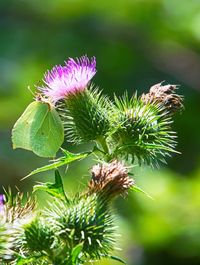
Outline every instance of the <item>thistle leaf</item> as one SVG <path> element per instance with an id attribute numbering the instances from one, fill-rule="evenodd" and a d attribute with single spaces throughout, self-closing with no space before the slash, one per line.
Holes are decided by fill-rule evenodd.
<path id="1" fill-rule="evenodd" d="M 80 256 L 81 252 L 83 248 L 83 243 L 81 243 L 77 245 L 72 249 L 71 253 L 71 257 L 72 265 L 78 265 L 78 260 Z"/>
<path id="2" fill-rule="evenodd" d="M 58 170 L 55 170 L 55 183 L 51 183 L 45 182 L 47 183 L 42 183 L 39 185 L 35 185 L 33 188 L 33 192 L 38 191 L 36 190 L 41 190 L 46 192 L 52 196 L 62 200 L 64 201 L 68 201 L 68 200 L 65 193 L 63 184 L 62 179 L 60 175 Z"/>
<path id="3" fill-rule="evenodd" d="M 63 152 L 64 154 L 65 155 L 55 160 L 53 160 L 54 162 L 50 164 L 44 166 L 36 169 L 34 170 L 22 179 L 23 180 L 35 174 L 43 172 L 50 170 L 54 170 L 58 168 L 59 167 L 66 165 L 74 161 L 79 160 L 85 158 L 90 154 L 89 152 L 85 153 L 74 154 L 70 152 L 66 151 L 68 150 L 61 149 Z"/>

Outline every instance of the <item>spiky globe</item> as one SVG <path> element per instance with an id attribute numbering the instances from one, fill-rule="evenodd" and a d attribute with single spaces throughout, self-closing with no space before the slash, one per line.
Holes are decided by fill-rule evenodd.
<path id="1" fill-rule="evenodd" d="M 121 100 L 115 99 L 116 107 L 115 109 L 116 113 L 116 119 L 115 124 L 116 128 L 112 136 L 114 148 L 115 148 L 114 155 L 123 157 L 127 159 L 131 158 L 133 160 L 137 159 L 139 164 L 143 162 L 147 164 L 154 164 L 158 161 L 165 161 L 165 157 L 170 155 L 171 152 L 173 152 L 176 144 L 175 140 L 176 136 L 171 129 L 170 125 L 172 121 L 167 112 L 163 107 L 155 103 L 151 104 L 149 103 L 145 103 L 140 99 L 135 96 L 130 99 L 130 101 L 126 94 Z"/>
<path id="2" fill-rule="evenodd" d="M 113 249 L 114 243 L 114 233 L 115 231 L 113 223 L 113 216 L 108 208 L 108 202 L 106 198 L 102 199 L 95 194 L 88 196 L 84 196 L 80 198 L 75 199 L 74 201 L 67 205 L 65 203 L 59 202 L 52 206 L 48 218 L 50 220 L 55 220 L 52 223 L 54 229 L 61 239 L 63 243 L 70 248 L 70 246 L 75 246 L 81 243 L 83 244 L 82 253 L 87 257 L 94 259 L 100 259 L 102 255 L 107 255 Z"/>
<path id="3" fill-rule="evenodd" d="M 65 102 L 67 110 L 64 111 L 65 117 L 65 122 L 66 136 L 68 140 L 74 143 L 83 143 L 100 139 L 106 136 L 110 128 L 109 114 L 110 102 L 107 97 L 103 96 L 100 91 L 91 87 L 79 93 L 73 94 L 68 97 Z"/>

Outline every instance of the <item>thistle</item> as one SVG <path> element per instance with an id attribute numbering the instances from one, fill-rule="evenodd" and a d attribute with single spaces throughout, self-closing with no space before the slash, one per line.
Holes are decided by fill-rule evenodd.
<path id="1" fill-rule="evenodd" d="M 105 196 L 110 198 L 114 198 L 116 196 L 124 194 L 132 187 L 134 183 L 133 179 L 128 176 L 127 168 L 120 162 L 116 160 L 114 162 L 108 163 L 100 164 L 93 166 L 92 171 L 92 178 L 88 185 L 90 193 L 94 193 L 101 194 L 101 193 Z"/>
<path id="2" fill-rule="evenodd" d="M 79 59 L 69 59 L 64 66 L 58 65 L 44 75 L 44 85 L 38 88 L 41 94 L 36 96 L 36 102 L 31 103 L 14 127 L 12 139 L 14 146 L 30 150 L 39 156 L 54 157 L 64 140 L 64 128 L 66 140 L 75 144 L 86 143 L 92 141 L 94 145 L 91 151 L 78 154 L 74 154 L 62 148 L 63 156 L 53 160 L 50 164 L 32 171 L 27 177 L 40 172 L 55 169 L 55 183 L 48 182 L 35 185 L 32 191 L 43 190 L 53 197 L 47 208 L 35 214 L 35 198 L 27 197 L 24 204 L 24 195 L 20 192 L 14 197 L 9 189 L 5 197 L 0 194 L 0 263 L 5 264 L 33 264 L 79 265 L 89 261 L 100 260 L 104 257 L 112 258 L 111 254 L 115 247 L 116 238 L 115 219 L 112 209 L 112 203 L 115 198 L 122 195 L 127 195 L 130 190 L 145 192 L 135 185 L 134 181 L 129 175 L 128 168 L 125 163 L 138 161 L 139 165 L 146 164 L 153 165 L 161 161 L 165 162 L 165 158 L 175 152 L 176 140 L 176 135 L 171 128 L 173 114 L 182 108 L 182 97 L 175 94 L 176 86 L 158 84 L 150 88 L 150 92 L 139 97 L 134 96 L 129 99 L 127 93 L 121 98 L 114 97 L 114 102 L 103 95 L 101 91 L 89 83 L 96 73 L 96 59 L 83 56 Z M 92 167 L 90 180 L 85 191 L 77 193 L 70 198 L 66 192 L 57 167 L 66 166 L 75 161 L 85 158 L 92 154 L 99 163 Z M 115 257 L 119 261 L 124 262 Z"/>
<path id="3" fill-rule="evenodd" d="M 65 66 L 60 65 L 56 66 L 51 70 L 46 72 L 44 78 L 44 82 L 45 86 L 39 88 L 43 93 L 46 97 L 50 97 L 54 103 L 62 99 L 66 99 L 70 95 L 85 90 L 92 77 L 96 74 L 96 61 L 94 56 L 90 61 L 87 56 L 83 56 L 79 59 L 75 60 L 71 58 L 65 62 Z"/>
<path id="4" fill-rule="evenodd" d="M 5 222 L 8 223 L 14 224 L 19 222 L 23 222 L 23 220 L 26 220 L 33 217 L 34 211 L 36 207 L 36 202 L 34 197 L 33 196 L 25 195 L 22 192 L 18 191 L 16 195 L 13 195 L 11 189 L 7 190 L 9 191 L 5 191 L 5 198 L 6 196 L 5 204 L 5 210 L 4 214 Z"/>
<path id="5" fill-rule="evenodd" d="M 96 89 L 90 88 L 80 93 L 74 94 L 70 96 L 65 102 L 67 109 L 65 113 L 65 122 L 66 136 L 68 140 L 74 143 L 82 143 L 92 141 L 101 141 L 106 138 L 110 128 L 109 113 L 109 100 L 104 96 Z"/>
<path id="6" fill-rule="evenodd" d="M 0 245 L 0 262 L 13 262 L 16 258 L 16 253 L 18 253 L 21 246 L 20 241 L 21 234 L 23 233 L 23 225 L 28 222 L 33 218 L 34 214 L 33 212 L 35 208 L 35 199 L 32 197 L 25 197 L 23 193 L 19 192 L 14 196 L 9 188 L 8 192 L 5 191 L 5 200 L 3 201 L 4 207 L 1 212 L 0 221 L 0 234 L 2 234 L 2 248 Z M 1 194 L 1 206 L 2 204 L 2 200 L 3 196 Z M 26 200 L 24 203 L 24 199 Z"/>
<path id="7" fill-rule="evenodd" d="M 51 71 L 47 71 L 44 77 L 44 87 L 39 88 L 45 96 L 51 99 L 55 103 L 60 100 L 65 101 L 64 107 L 61 107 L 63 115 L 65 116 L 65 122 L 66 136 L 68 140 L 74 143 L 79 143 L 102 139 L 109 129 L 109 122 L 107 113 L 109 104 L 107 98 L 102 96 L 100 92 L 91 86 L 89 88 L 89 82 L 96 73 L 96 60 L 94 56 L 90 61 L 87 56 L 82 56 L 81 58 L 75 60 L 71 58 L 65 62 L 65 66 L 57 65 Z"/>
<path id="8" fill-rule="evenodd" d="M 30 223 L 24 226 L 24 231 L 21 237 L 21 247 L 20 251 L 25 259 L 39 262 L 46 262 L 52 264 L 62 265 L 67 264 L 83 264 L 87 260 L 98 260 L 104 257 L 111 258 L 110 252 L 115 248 L 115 236 L 116 232 L 114 222 L 114 216 L 110 207 L 113 198 L 122 194 L 126 193 L 133 184 L 133 180 L 128 177 L 126 168 L 119 162 L 115 161 L 109 164 L 97 165 L 92 169 L 92 178 L 89 184 L 89 190 L 81 194 L 77 193 L 75 197 L 71 198 L 61 197 L 58 198 L 54 197 L 54 202 L 49 205 L 48 209 L 46 209 Z M 59 175 L 56 174 L 57 184 L 55 183 L 54 187 L 62 182 L 60 178 L 58 182 Z M 76 252 L 76 257 L 74 257 L 74 252 Z M 76 263 L 72 263 L 75 258 Z M 100 173 L 98 168 L 101 168 Z M 56 191 L 54 188 L 54 195 Z"/>
<path id="9" fill-rule="evenodd" d="M 72 249 L 81 244 L 82 245 L 81 249 L 82 260 L 89 259 L 99 259 L 103 256 L 108 255 L 114 246 L 114 234 L 115 232 L 114 227 L 113 216 L 108 207 L 106 203 L 96 195 L 90 195 L 90 196 L 79 198 L 77 198 L 78 200 L 71 201 L 69 205 L 67 205 L 59 201 L 54 205 L 52 206 L 48 216 L 48 221 L 52 223 L 54 228 L 55 234 L 59 235 L 60 241 L 62 246 L 68 253 L 67 257 L 65 257 L 66 261 L 70 259 Z"/>
<path id="10" fill-rule="evenodd" d="M 115 98 L 116 107 L 115 108 L 116 115 L 115 125 L 115 129 L 112 135 L 114 150 L 114 155 L 118 157 L 123 157 L 128 160 L 130 156 L 133 162 L 136 158 L 140 166 L 142 163 L 151 164 L 157 164 L 157 161 L 161 161 L 165 162 L 165 157 L 170 155 L 174 150 L 176 143 L 175 139 L 176 137 L 170 126 L 172 122 L 171 118 L 167 115 L 168 111 L 162 106 L 156 103 L 144 103 L 143 100 L 137 98 L 137 96 L 134 96 L 129 100 L 126 94 L 122 99 Z"/>
<path id="11" fill-rule="evenodd" d="M 55 248 L 57 242 L 56 241 L 56 237 L 51 224 L 48 223 L 43 217 L 38 215 L 35 219 L 28 223 L 23 226 L 23 231 L 19 239 L 20 249 L 20 255 L 18 255 L 18 261 L 22 261 L 22 264 L 26 264 L 29 262 L 33 262 L 33 264 L 54 264 L 54 256 L 54 251 L 58 251 L 58 248 Z M 55 263 L 55 264 L 59 264 L 60 263 Z"/>

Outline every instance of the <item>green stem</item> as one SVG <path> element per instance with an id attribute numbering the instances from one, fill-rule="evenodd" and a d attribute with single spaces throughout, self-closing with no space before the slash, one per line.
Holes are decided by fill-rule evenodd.
<path id="1" fill-rule="evenodd" d="M 106 161 L 109 162 L 111 158 L 110 153 L 109 147 L 107 143 L 105 138 L 103 136 L 101 137 L 100 137 L 96 140 L 97 142 L 102 148 L 106 158 Z"/>
<path id="2" fill-rule="evenodd" d="M 104 154 L 109 154 L 109 149 L 106 141 L 104 137 L 99 137 L 97 140 L 97 141 L 101 146 L 102 147 L 104 152 L 106 153 Z"/>

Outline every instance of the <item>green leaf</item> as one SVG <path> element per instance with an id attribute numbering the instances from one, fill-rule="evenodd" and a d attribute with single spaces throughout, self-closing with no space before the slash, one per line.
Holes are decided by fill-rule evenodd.
<path id="1" fill-rule="evenodd" d="M 60 199 L 64 201 L 68 201 L 68 200 L 64 191 L 64 189 L 62 179 L 58 170 L 56 170 L 55 173 L 55 183 L 42 183 L 33 187 L 33 192 L 38 191 L 36 190 L 41 190 L 46 192 L 52 196 Z"/>
<path id="2" fill-rule="evenodd" d="M 153 200 L 153 197 L 146 192 L 142 189 L 139 187 L 135 185 L 133 185 L 131 189 L 134 191 L 142 193 L 148 197 L 149 198 Z"/>
<path id="3" fill-rule="evenodd" d="M 83 247 L 83 243 L 81 243 L 77 245 L 72 249 L 71 253 L 71 257 L 72 265 L 78 265 L 78 260 Z"/>
<path id="4" fill-rule="evenodd" d="M 53 160 L 54 162 L 48 165 L 46 165 L 42 167 L 38 168 L 34 170 L 29 174 L 22 179 L 22 180 L 28 177 L 37 173 L 44 172 L 50 170 L 55 169 L 62 166 L 66 165 L 74 161 L 79 160 L 85 158 L 90 154 L 89 152 L 85 153 L 74 154 L 70 152 L 66 151 L 68 150 L 61 149 L 63 152 L 64 154 L 65 155 L 55 160 Z"/>
<path id="5" fill-rule="evenodd" d="M 39 156 L 44 157 L 55 157 L 56 153 L 62 144 L 64 140 L 64 131 L 61 119 L 53 106 L 45 102 L 39 101 L 35 101 L 29 104 L 29 105 L 21 116 L 16 122 L 12 131 L 12 136 L 13 148 L 21 148 L 26 149 L 32 151 Z"/>

